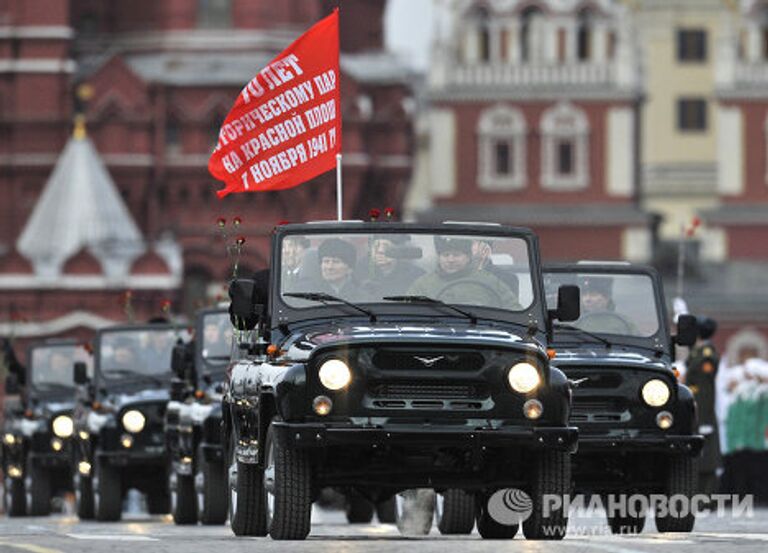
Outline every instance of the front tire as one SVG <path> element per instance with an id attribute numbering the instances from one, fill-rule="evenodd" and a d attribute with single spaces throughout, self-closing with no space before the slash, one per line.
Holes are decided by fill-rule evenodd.
<path id="1" fill-rule="evenodd" d="M 471 534 L 473 528 L 475 524 L 475 497 L 463 490 L 451 489 L 441 494 L 437 497 L 436 503 L 435 518 L 438 529 L 442 535 L 462 535 Z"/>
<path id="2" fill-rule="evenodd" d="M 27 505 L 25 488 L 23 479 L 19 478 L 11 478 L 6 476 L 4 489 L 5 503 L 5 508 L 9 517 L 22 517 L 27 515 Z"/>
<path id="3" fill-rule="evenodd" d="M 434 516 L 435 504 L 435 492 L 431 489 L 412 489 L 401 492 L 396 495 L 396 523 L 401 535 L 408 536 L 413 536 L 426 535 L 430 533 Z"/>
<path id="4" fill-rule="evenodd" d="M 266 503 L 266 496 L 263 483 L 263 471 L 257 465 L 243 463 L 237 460 L 234 441 L 231 443 L 229 452 L 230 464 L 228 469 L 229 501 L 229 511 L 230 525 L 234 534 L 238 536 L 267 536 Z"/>
<path id="5" fill-rule="evenodd" d="M 26 486 L 29 491 L 29 496 L 28 507 L 30 516 L 48 516 L 51 512 L 51 473 L 33 461 L 29 461 Z"/>
<path id="6" fill-rule="evenodd" d="M 102 460 L 97 460 L 95 464 L 95 480 L 94 484 L 95 492 L 95 516 L 98 521 L 119 521 L 122 514 L 122 484 L 120 474 L 116 468 L 110 466 Z"/>
<path id="7" fill-rule="evenodd" d="M 538 455 L 531 488 L 531 498 L 533 502 L 533 510 L 529 518 L 523 522 L 523 533 L 527 539 L 538 540 L 562 540 L 566 533 L 568 521 L 568 514 L 565 508 L 565 496 L 570 492 L 571 476 L 571 462 L 569 453 L 557 451 L 543 451 Z M 545 496 L 556 495 L 563 499 L 559 508 L 544 511 Z"/>
<path id="8" fill-rule="evenodd" d="M 75 491 L 76 511 L 80 520 L 91 520 L 95 517 L 94 510 L 94 498 L 93 483 L 90 476 L 84 476 L 76 467 L 73 486 Z"/>
<path id="9" fill-rule="evenodd" d="M 689 457 L 676 456 L 670 458 L 666 479 L 666 493 L 668 500 L 668 508 L 672 506 L 670 500 L 675 496 L 684 496 L 687 500 L 687 508 L 690 512 L 692 505 L 691 500 L 695 494 L 697 482 L 697 472 L 695 460 Z M 657 530 L 662 533 L 671 532 L 692 532 L 695 522 L 695 513 L 689 512 L 684 515 L 669 513 L 663 516 L 656 514 L 655 521 Z"/>
<path id="10" fill-rule="evenodd" d="M 194 478 L 192 475 L 181 475 L 172 473 L 170 480 L 172 512 L 175 524 L 180 525 L 192 525 L 197 523 L 197 501 Z"/>
<path id="11" fill-rule="evenodd" d="M 269 535 L 276 540 L 303 540 L 308 536 L 311 526 L 312 495 L 311 464 L 308 453 L 304 450 L 281 447 L 277 442 L 274 435 L 274 426 L 270 425 L 266 442 L 266 462 L 264 474 L 264 486 L 269 495 L 268 502 L 270 506 L 268 518 Z"/>

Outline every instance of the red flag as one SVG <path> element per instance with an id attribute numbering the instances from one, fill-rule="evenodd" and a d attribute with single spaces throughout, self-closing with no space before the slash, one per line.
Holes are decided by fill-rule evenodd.
<path id="1" fill-rule="evenodd" d="M 332 14 L 317 23 L 260 71 L 242 90 L 221 128 L 217 145 L 209 160 L 209 171 L 217 179 L 225 182 L 225 188 L 216 192 L 220 198 L 234 192 L 272 191 L 294 187 L 335 167 L 335 158 L 341 147 L 341 127 L 339 61 L 338 13 L 338 8 Z"/>

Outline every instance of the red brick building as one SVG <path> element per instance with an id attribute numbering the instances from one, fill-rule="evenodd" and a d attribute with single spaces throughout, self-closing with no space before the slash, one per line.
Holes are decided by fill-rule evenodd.
<path id="1" fill-rule="evenodd" d="M 233 195 L 218 201 L 214 191 L 222 186 L 207 174 L 207 161 L 220 124 L 243 85 L 277 53 L 335 6 L 336 2 L 317 0 L 264 1 L 246 0 L 10 0 L 0 1 L 0 229 L 0 334 L 57 335 L 124 318 L 121 296 L 130 287 L 138 320 L 158 313 L 160 299 L 169 297 L 177 311 L 189 313 L 197 305 L 218 295 L 233 265 L 214 222 L 219 217 L 241 216 L 244 224 L 236 231 L 247 239 L 242 267 L 257 268 L 267 264 L 269 230 L 279 221 L 335 218 L 335 175 L 327 174 L 306 185 L 280 193 Z M 362 218 L 370 207 L 400 206 L 411 171 L 412 115 L 411 74 L 383 49 L 383 0 L 347 0 L 341 10 L 341 49 L 345 217 Z M 46 277 L 20 247 L 20 238 L 72 133 L 75 90 L 85 83 L 92 93 L 85 107 L 88 135 L 117 195 L 114 205 L 123 205 L 138 234 L 133 236 L 142 254 L 124 261 L 121 275 L 108 274 L 104 259 L 111 254 L 88 237 Z M 78 221 L 76 205 L 69 204 L 72 220 Z M 82 313 L 77 322 L 70 319 L 73 308 Z M 88 196 L 80 196 L 79 206 L 89 205 Z M 62 237 L 48 231 L 52 241 Z M 27 326 L 13 320 L 28 319 Z"/>
<path id="2" fill-rule="evenodd" d="M 531 227 L 539 234 L 545 256 L 551 259 L 607 258 L 647 260 L 650 256 L 649 217 L 637 208 L 640 81 L 630 14 L 625 6 L 614 1 L 468 0 L 451 4 L 445 27 L 438 30 L 426 93 L 430 106 L 422 122 L 417 183 L 409 198 L 409 208 L 421 220 L 455 219 L 503 222 Z"/>

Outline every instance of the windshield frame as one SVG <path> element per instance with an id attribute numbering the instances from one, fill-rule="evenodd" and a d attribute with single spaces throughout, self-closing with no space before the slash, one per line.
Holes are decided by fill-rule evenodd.
<path id="1" fill-rule="evenodd" d="M 164 323 L 152 323 L 154 324 L 112 326 L 99 330 L 96 335 L 94 351 L 94 380 L 97 390 L 101 389 L 133 387 L 142 386 L 146 387 L 150 377 L 169 382 L 173 376 L 170 354 L 169 356 L 167 373 L 152 375 L 147 375 L 147 378 L 141 378 L 145 373 L 136 372 L 137 378 L 125 378 L 115 379 L 106 377 L 101 366 L 101 351 L 104 336 L 115 333 L 152 331 L 153 330 L 169 330 L 181 336 L 185 330 L 184 326 Z"/>
<path id="2" fill-rule="evenodd" d="M 34 381 L 34 367 L 32 362 L 35 350 L 46 349 L 53 349 L 65 347 L 77 347 L 82 348 L 87 354 L 88 350 L 86 344 L 80 341 L 74 340 L 61 339 L 59 340 L 48 340 L 33 344 L 27 349 L 27 361 L 25 375 L 28 389 L 31 395 L 36 397 L 51 396 L 70 395 L 74 396 L 77 386 L 74 382 L 74 361 L 70 367 L 70 382 L 67 392 L 61 391 L 46 391 L 38 387 Z M 90 354 L 91 360 L 90 368 L 92 376 L 95 370 L 95 358 Z"/>
<path id="3" fill-rule="evenodd" d="M 552 273 L 576 275 L 581 274 L 589 274 L 615 276 L 623 275 L 648 277 L 651 282 L 657 314 L 659 318 L 658 328 L 653 335 L 646 337 L 600 332 L 591 329 L 590 332 L 604 338 L 611 343 L 613 347 L 634 347 L 648 349 L 660 350 L 665 354 L 670 355 L 670 323 L 664 295 L 663 284 L 658 272 L 651 267 L 631 264 L 617 264 L 578 263 L 570 264 L 544 265 L 542 272 L 543 276 Z M 574 336 L 573 342 L 582 341 L 578 346 L 592 349 L 606 347 L 595 340 L 578 340 L 578 332 L 572 331 L 559 332 L 554 324 L 551 345 L 557 347 L 567 344 L 571 348 L 571 340 L 558 340 L 558 336 Z"/>
<path id="4" fill-rule="evenodd" d="M 342 304 L 331 304 L 297 308 L 286 303 L 281 296 L 281 276 L 280 265 L 282 240 L 289 235 L 328 234 L 384 234 L 398 231 L 410 234 L 432 234 L 466 236 L 483 236 L 522 240 L 526 244 L 533 297 L 530 305 L 522 311 L 505 311 L 487 307 L 461 304 L 462 308 L 469 310 L 478 317 L 479 322 L 492 322 L 501 326 L 508 322 L 525 324 L 534 319 L 541 334 L 546 332 L 546 307 L 544 303 L 543 286 L 538 238 L 530 229 L 491 224 L 469 223 L 418 224 L 391 222 L 346 222 L 326 222 L 282 225 L 275 230 L 272 241 L 271 256 L 270 287 L 269 295 L 271 324 L 273 328 L 316 320 L 339 319 L 362 319 L 369 323 L 366 316 Z M 410 320 L 441 318 L 466 321 L 466 317 L 446 308 L 440 309 L 422 304 L 410 304 L 383 300 L 379 303 L 364 303 L 382 322 L 392 318 L 406 318 Z"/>

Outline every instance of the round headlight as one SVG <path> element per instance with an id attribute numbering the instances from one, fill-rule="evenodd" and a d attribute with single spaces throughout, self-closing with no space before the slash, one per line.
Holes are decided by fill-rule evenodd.
<path id="1" fill-rule="evenodd" d="M 54 433 L 57 437 L 62 438 L 67 438 L 72 435 L 74 430 L 74 426 L 72 418 L 66 415 L 59 415 L 53 420 L 52 427 Z"/>
<path id="2" fill-rule="evenodd" d="M 122 426 L 129 432 L 134 433 L 138 433 L 144 428 L 146 421 L 145 417 L 139 410 L 129 410 L 122 416 Z"/>
<path id="3" fill-rule="evenodd" d="M 319 377 L 323 386 L 330 390 L 339 390 L 347 386 L 351 380 L 351 373 L 347 364 L 338 359 L 332 359 L 323 363 L 319 370 Z"/>
<path id="4" fill-rule="evenodd" d="M 653 379 L 647 382 L 646 382 L 642 389 L 642 396 L 644 401 L 651 407 L 659 407 L 666 404 L 670 397 L 670 388 L 664 381 L 657 379 Z"/>
<path id="5" fill-rule="evenodd" d="M 539 373 L 536 367 L 531 364 L 526 362 L 522 362 L 515 365 L 509 370 L 508 377 L 509 384 L 515 392 L 527 394 L 537 388 L 540 384 L 541 380 Z"/>

